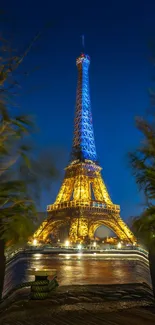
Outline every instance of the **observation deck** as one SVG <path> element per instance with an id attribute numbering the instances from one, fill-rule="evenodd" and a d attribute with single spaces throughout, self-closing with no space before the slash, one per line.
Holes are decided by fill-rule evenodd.
<path id="1" fill-rule="evenodd" d="M 90 209 L 94 208 L 102 210 L 107 213 L 108 211 L 115 212 L 120 212 L 120 206 L 118 205 L 113 204 L 111 205 L 105 204 L 101 202 L 93 201 L 87 202 L 80 200 L 76 201 L 75 199 L 74 201 L 64 202 L 57 204 L 48 205 L 47 207 L 47 211 L 49 212 L 55 210 L 59 210 L 63 209 L 80 207 L 83 208 L 90 208 Z"/>

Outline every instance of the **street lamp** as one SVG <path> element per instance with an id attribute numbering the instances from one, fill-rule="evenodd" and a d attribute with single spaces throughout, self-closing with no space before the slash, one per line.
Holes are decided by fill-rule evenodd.
<path id="1" fill-rule="evenodd" d="M 69 242 L 70 241 L 66 240 L 65 245 L 67 247 L 69 247 Z"/>
<path id="2" fill-rule="evenodd" d="M 122 245 L 120 242 L 119 242 L 117 246 L 118 249 L 121 249 Z"/>
<path id="3" fill-rule="evenodd" d="M 33 245 L 36 246 L 37 246 L 37 239 L 33 239 Z"/>
<path id="4" fill-rule="evenodd" d="M 82 249 L 82 245 L 80 244 L 76 247 L 80 250 Z"/>

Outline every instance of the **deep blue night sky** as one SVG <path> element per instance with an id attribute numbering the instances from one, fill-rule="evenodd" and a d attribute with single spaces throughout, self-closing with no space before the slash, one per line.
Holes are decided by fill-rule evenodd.
<path id="1" fill-rule="evenodd" d="M 90 75 L 90 84 L 94 127 L 97 151 L 100 164 L 103 168 L 103 176 L 114 203 L 121 205 L 121 216 L 126 219 L 138 213 L 141 209 L 141 200 L 127 162 L 127 152 L 136 147 L 140 140 L 140 135 L 135 128 L 134 121 L 134 116 L 144 114 L 149 105 L 149 101 L 147 89 L 150 85 L 153 72 L 149 60 L 149 53 L 148 46 L 149 42 L 155 40 L 155 2 L 151 0 L 137 0 L 80 1 L 49 1 L 45 0 L 40 2 L 35 0 L 31 1 L 7 0 L 3 8 L 10 20 L 1 23 L 3 32 L 7 34 L 12 30 L 16 44 L 21 48 L 28 44 L 37 31 L 41 29 L 46 22 L 52 22 L 52 27 L 44 32 L 41 38 L 25 60 L 24 69 L 38 65 L 40 69 L 31 75 L 23 85 L 27 87 L 33 86 L 36 90 L 21 98 L 22 109 L 31 113 L 36 116 L 40 131 L 35 137 L 38 145 L 44 147 L 50 147 L 53 152 L 62 150 L 62 158 L 58 155 L 61 168 L 65 167 L 71 149 L 76 88 L 77 71 L 75 62 L 76 58 L 81 52 L 81 42 L 80 35 L 85 33 L 86 52 L 91 56 Z M 53 192 L 45 194 L 42 203 L 42 210 L 53 201 L 61 182 L 53 185 Z"/>

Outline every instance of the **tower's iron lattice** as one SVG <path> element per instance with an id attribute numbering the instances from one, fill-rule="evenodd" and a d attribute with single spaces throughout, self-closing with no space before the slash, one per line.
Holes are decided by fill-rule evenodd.
<path id="1" fill-rule="evenodd" d="M 89 77 L 88 72 L 90 61 L 89 56 L 82 54 L 77 58 L 76 63 L 78 70 L 78 79 L 76 99 L 76 107 L 74 125 L 74 130 L 73 143 L 69 165 L 66 167 L 64 179 L 62 185 L 54 203 L 47 207 L 48 216 L 35 233 L 33 237 L 42 242 L 46 242 L 51 234 L 56 238 L 58 238 L 60 229 L 64 227 L 68 228 L 68 235 L 71 242 L 80 242 L 85 240 L 86 238 L 93 239 L 96 230 L 100 225 L 104 225 L 110 228 L 123 241 L 134 243 L 136 239 L 130 230 L 121 218 L 120 215 L 120 206 L 113 204 L 107 190 L 101 175 L 101 169 L 97 162 L 97 158 L 92 120 L 91 107 L 89 88 Z"/>

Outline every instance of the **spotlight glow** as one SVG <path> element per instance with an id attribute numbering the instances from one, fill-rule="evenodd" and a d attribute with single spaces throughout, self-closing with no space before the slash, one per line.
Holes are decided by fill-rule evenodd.
<path id="1" fill-rule="evenodd" d="M 117 246 L 118 249 L 121 249 L 122 245 L 120 242 L 119 242 Z"/>
<path id="2" fill-rule="evenodd" d="M 69 247 L 69 243 L 70 244 L 68 240 L 66 240 L 65 245 L 67 247 Z"/>
<path id="3" fill-rule="evenodd" d="M 37 246 L 37 239 L 33 239 L 33 245 L 36 246 Z"/>

